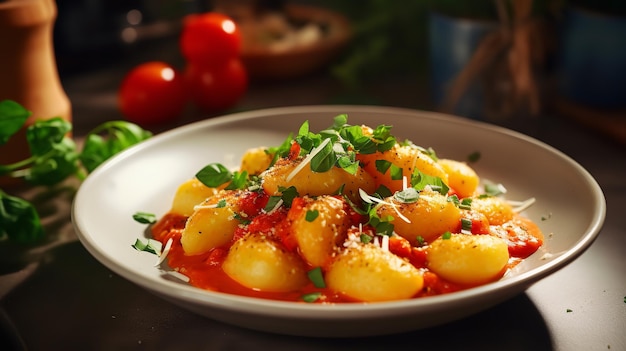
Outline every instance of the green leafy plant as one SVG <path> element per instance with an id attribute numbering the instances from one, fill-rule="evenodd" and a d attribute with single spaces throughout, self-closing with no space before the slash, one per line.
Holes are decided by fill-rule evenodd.
<path id="1" fill-rule="evenodd" d="M 68 135 L 72 128 L 71 123 L 59 117 L 36 121 L 24 130 L 30 153 L 29 157 L 10 164 L 0 165 L 0 176 L 5 176 L 23 179 L 26 183 L 36 186 L 54 186 L 73 176 L 82 180 L 99 165 L 115 154 L 131 146 L 149 138 L 152 134 L 136 125 L 125 121 L 111 121 L 98 126 L 87 135 L 83 148 L 79 151 L 76 144 Z M 5 238 L 17 243 L 26 244 L 36 243 L 44 237 L 44 231 L 37 210 L 30 202 L 9 194 L 0 188 L 0 239 Z M 10 100 L 0 101 L 0 146 L 8 142 L 10 138 L 23 128 L 31 112 L 18 103 Z"/>

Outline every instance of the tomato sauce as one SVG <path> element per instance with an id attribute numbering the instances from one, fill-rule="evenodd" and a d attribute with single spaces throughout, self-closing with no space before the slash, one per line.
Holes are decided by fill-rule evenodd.
<path id="1" fill-rule="evenodd" d="M 319 294 L 314 303 L 336 303 L 359 302 L 324 288 L 316 288 L 311 282 L 296 292 L 278 292 L 262 291 L 248 288 L 231 279 L 221 268 L 232 242 L 224 247 L 215 248 L 203 254 L 195 255 L 186 255 L 180 241 L 187 217 L 169 213 L 161 218 L 152 228 L 153 237 L 164 244 L 171 238 L 173 242 L 167 260 L 171 268 L 188 277 L 191 285 L 208 290 L 244 296 L 285 301 L 303 302 L 303 296 L 310 294 Z M 249 195 L 242 197 L 242 210 L 252 219 L 245 225 L 236 230 L 233 241 L 238 240 L 250 231 L 270 234 L 280 241 L 287 250 L 294 251 L 298 249 L 295 240 L 288 229 L 288 212 L 283 208 L 264 214 L 259 210 L 268 203 L 266 198 Z M 414 246 L 402 237 L 394 236 L 389 239 L 389 251 L 406 260 L 423 272 L 424 288 L 414 297 L 422 297 L 440 295 L 462 290 L 470 287 L 448 282 L 427 268 L 427 246 Z M 511 258 L 503 273 L 536 251 L 543 244 L 543 236 L 539 228 L 529 220 L 519 217 L 507 224 L 497 234 L 507 241 Z M 484 234 L 484 225 L 478 225 L 477 235 Z M 296 209 L 303 206 L 297 199 L 292 205 Z M 354 220 L 362 220 L 362 217 L 355 215 Z M 364 228 L 364 232 L 371 231 L 371 228 Z"/>

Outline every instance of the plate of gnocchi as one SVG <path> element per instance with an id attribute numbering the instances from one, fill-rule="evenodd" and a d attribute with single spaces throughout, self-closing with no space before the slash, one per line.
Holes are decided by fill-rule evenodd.
<path id="1" fill-rule="evenodd" d="M 356 106 L 302 106 L 249 111 L 202 121 L 164 132 L 117 155 L 94 171 L 79 188 L 72 207 L 72 222 L 82 244 L 101 263 L 119 275 L 165 299 L 214 320 L 267 332 L 314 337 L 347 337 L 390 334 L 431 327 L 467 317 L 513 297 L 576 259 L 591 245 L 601 229 L 607 207 L 600 186 L 586 170 L 562 152 L 528 136 L 493 125 L 438 113 L 386 107 Z"/>

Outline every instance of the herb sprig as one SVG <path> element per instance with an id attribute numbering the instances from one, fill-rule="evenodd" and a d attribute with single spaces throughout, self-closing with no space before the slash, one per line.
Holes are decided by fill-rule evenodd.
<path id="1" fill-rule="evenodd" d="M 111 121 L 98 126 L 87 135 L 82 151 L 79 151 L 75 143 L 67 134 L 73 129 L 71 123 L 59 117 L 55 117 L 45 120 L 37 120 L 25 129 L 26 140 L 31 154 L 26 158 L 10 164 L 0 165 L 0 176 L 24 179 L 29 184 L 37 186 L 53 186 L 62 182 L 72 176 L 82 180 L 99 165 L 115 154 L 131 146 L 149 138 L 152 134 L 136 125 L 125 121 Z M 35 244 L 45 236 L 39 215 L 33 204 L 21 198 L 10 195 L 0 188 L 0 239 L 5 238 L 20 244 Z M 32 113 L 23 106 L 13 100 L 2 100 L 0 104 L 0 146 L 8 142 L 18 131 L 22 130 Z"/>
<path id="2" fill-rule="evenodd" d="M 315 172 L 325 172 L 336 166 L 354 175 L 358 169 L 357 153 L 370 154 L 378 151 L 382 152 L 390 149 L 396 144 L 396 140 L 390 131 L 392 126 L 381 125 L 372 131 L 372 135 L 365 134 L 362 127 L 347 124 L 348 117 L 345 113 L 335 117 L 332 126 L 315 134 L 309 130 L 309 124 L 306 120 L 301 126 L 297 135 L 294 140 L 301 146 L 300 155 L 306 155 L 315 152 L 310 163 L 311 170 Z"/>

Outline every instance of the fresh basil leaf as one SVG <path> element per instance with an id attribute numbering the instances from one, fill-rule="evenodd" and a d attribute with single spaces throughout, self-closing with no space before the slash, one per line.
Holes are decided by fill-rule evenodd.
<path id="1" fill-rule="evenodd" d="M 348 115 L 346 114 L 342 114 L 335 116 L 333 120 L 333 125 L 331 128 L 335 130 L 339 130 L 343 128 L 347 123 L 348 119 Z"/>
<path id="2" fill-rule="evenodd" d="M 341 156 L 337 161 L 337 165 L 343 169 L 347 172 L 353 175 L 357 173 L 359 167 L 359 163 L 358 162 L 353 160 L 352 157 L 348 156 Z"/>
<path id="3" fill-rule="evenodd" d="M 219 163 L 211 163 L 200 170 L 196 173 L 195 177 L 201 182 L 205 185 L 209 187 L 217 187 L 230 181 L 233 179 L 233 175 L 226 167 Z"/>
<path id="4" fill-rule="evenodd" d="M 156 215 L 152 213 L 142 212 L 135 212 L 137 213 L 133 214 L 133 219 L 138 222 L 142 224 L 151 224 L 156 223 L 157 219 Z"/>
<path id="5" fill-rule="evenodd" d="M 292 202 L 295 198 L 299 197 L 299 194 L 296 188 L 293 186 L 286 188 L 279 186 L 277 191 L 281 192 L 281 198 L 283 202 L 286 207 L 291 207 Z"/>
<path id="6" fill-rule="evenodd" d="M 31 184 L 49 186 L 57 184 L 71 176 L 76 174 L 79 170 L 79 155 L 76 149 L 76 145 L 72 139 L 65 137 L 58 143 L 50 145 L 51 149 L 44 155 L 40 155 L 40 157 L 36 158 L 34 163 L 25 173 L 24 179 Z"/>
<path id="7" fill-rule="evenodd" d="M 484 186 L 484 190 L 486 195 L 493 196 L 497 196 L 505 194 L 507 191 L 505 187 L 501 184 L 491 183 L 485 183 Z"/>
<path id="8" fill-rule="evenodd" d="M 231 190 L 244 189 L 247 185 L 248 175 L 247 171 L 242 171 L 244 172 L 234 172 L 231 181 L 225 189 L 227 190 Z"/>
<path id="9" fill-rule="evenodd" d="M 43 228 L 38 214 L 34 206 L 27 201 L 17 197 L 12 196 L 0 190 L 0 237 L 7 236 L 10 241 L 21 244 L 33 244 L 41 240 L 44 236 Z"/>
<path id="10" fill-rule="evenodd" d="M 53 145 L 60 143 L 65 138 L 67 133 L 71 130 L 71 123 L 59 117 L 37 121 L 31 125 L 26 130 L 26 137 L 32 156 L 40 156 L 45 154 L 53 148 Z"/>
<path id="11" fill-rule="evenodd" d="M 305 220 L 308 222 L 313 222 L 319 215 L 319 211 L 317 210 L 308 210 L 305 215 Z"/>
<path id="12" fill-rule="evenodd" d="M 30 111 L 26 110 L 23 106 L 16 102 L 11 100 L 0 101 L 0 145 L 4 144 L 16 133 L 23 127 L 31 113 Z"/>
<path id="13" fill-rule="evenodd" d="M 325 146 L 316 154 L 315 154 L 311 160 L 310 166 L 312 171 L 321 173 L 325 172 L 331 169 L 335 165 L 336 161 L 336 156 L 335 152 L 333 148 L 332 142 L 327 142 Z"/>
<path id="14" fill-rule="evenodd" d="M 474 163 L 479 161 L 481 157 L 481 153 L 479 151 L 475 151 L 467 156 L 467 161 L 470 163 Z"/>
<path id="15" fill-rule="evenodd" d="M 413 203 L 418 201 L 419 197 L 419 192 L 414 188 L 410 187 L 400 191 L 399 191 L 394 194 L 394 198 L 398 201 L 402 203 Z"/>
<path id="16" fill-rule="evenodd" d="M 433 190 L 438 192 L 443 195 L 447 195 L 449 188 L 441 178 L 425 174 L 416 169 L 412 176 L 411 183 L 412 187 L 420 191 L 424 189 L 426 186 L 430 186 Z"/>
<path id="17" fill-rule="evenodd" d="M 141 239 L 136 239 L 136 242 L 132 245 L 131 246 L 137 250 L 139 251 L 143 251 L 151 253 L 156 255 L 160 255 L 161 253 L 162 247 L 162 243 L 154 239 L 148 239 L 145 243 L 140 240 Z"/>
<path id="18" fill-rule="evenodd" d="M 137 125 L 126 121 L 109 121 L 100 125 L 88 133 L 80 156 L 80 160 L 86 170 L 90 173 L 101 164 L 116 154 L 132 146 L 150 138 L 152 133 L 143 129 Z"/>
<path id="19" fill-rule="evenodd" d="M 281 196 L 270 196 L 266 205 L 264 208 L 265 213 L 266 212 L 269 212 L 273 210 L 282 199 Z"/>
<path id="20" fill-rule="evenodd" d="M 312 303 L 316 301 L 321 298 L 322 294 L 321 292 L 311 292 L 313 293 L 309 293 L 302 295 L 302 299 L 303 301 L 308 303 Z"/>
<path id="21" fill-rule="evenodd" d="M 307 275 L 309 279 L 313 284 L 316 288 L 325 288 L 326 286 L 321 268 L 322 267 L 315 267 L 307 272 Z"/>
<path id="22" fill-rule="evenodd" d="M 385 174 L 387 171 L 392 165 L 393 164 L 389 161 L 381 159 L 377 160 L 375 160 L 375 166 L 378 172 L 382 174 Z"/>

